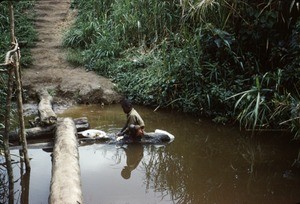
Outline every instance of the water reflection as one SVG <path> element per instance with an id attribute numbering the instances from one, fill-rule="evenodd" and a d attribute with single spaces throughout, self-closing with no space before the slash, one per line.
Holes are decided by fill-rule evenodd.
<path id="1" fill-rule="evenodd" d="M 111 144 L 96 143 L 80 146 L 80 160 L 82 187 L 85 203 L 172 203 L 184 204 L 189 203 L 271 203 L 296 203 L 300 201 L 300 176 L 299 167 L 293 166 L 294 162 L 298 155 L 299 143 L 291 140 L 288 136 L 281 133 L 264 133 L 250 137 L 250 133 L 240 131 L 236 128 L 216 125 L 194 117 L 167 111 L 154 112 L 150 109 L 143 107 L 137 107 L 146 123 L 147 132 L 157 129 L 163 129 L 175 135 L 175 140 L 166 146 L 148 145 L 130 145 L 122 147 L 117 147 Z M 45 150 L 30 150 L 32 170 L 30 181 L 30 196 L 29 203 L 47 203 L 51 171 L 51 155 Z M 115 132 L 123 126 L 124 116 L 121 107 L 118 105 L 101 108 L 97 106 L 80 106 L 64 113 L 64 117 L 71 117 L 75 118 L 87 116 L 92 128 Z"/>
<path id="2" fill-rule="evenodd" d="M 40 149 L 29 149 L 28 152 L 31 159 L 30 162 L 32 167 L 30 171 L 25 171 L 25 168 L 23 162 L 21 162 L 22 157 L 19 155 L 20 151 L 16 149 L 11 150 L 12 158 L 14 162 L 13 163 L 15 187 L 14 195 L 15 199 L 14 203 L 18 204 L 19 203 L 25 204 L 30 203 L 48 203 L 49 190 L 50 182 L 51 169 L 51 165 L 49 153 L 44 152 Z"/>
<path id="3" fill-rule="evenodd" d="M 29 203 L 29 195 L 30 187 L 29 189 L 30 185 L 30 172 L 32 171 L 26 171 L 24 174 L 21 169 L 21 182 L 20 180 L 21 188 L 21 203 Z"/>
<path id="4" fill-rule="evenodd" d="M 143 157 L 143 145 L 139 144 L 129 144 L 126 146 L 121 147 L 123 148 L 126 154 L 126 167 L 125 165 L 121 172 L 121 176 L 125 179 L 129 179 L 131 177 L 131 173 L 139 164 Z"/>
<path id="5" fill-rule="evenodd" d="M 12 175 L 8 175 L 8 170 L 7 172 L 6 164 L 3 157 L 0 157 L 0 203 L 22 203 L 26 204 L 29 203 L 30 180 L 30 177 L 31 171 L 25 170 L 25 168 L 23 158 L 23 151 L 19 150 L 15 152 L 16 154 L 11 154 L 12 160 L 11 167 L 13 170 Z M 13 193 L 11 198 L 9 192 L 9 188 L 12 188 Z M 11 179 L 13 183 L 13 184 L 8 183 Z M 11 176 L 11 178 L 8 177 Z"/>
<path id="6" fill-rule="evenodd" d="M 5 160 L 3 156 L 1 156 L 0 159 L 0 191 L 0 203 L 8 203 L 9 193 L 9 184 L 7 176 L 7 170 L 5 166 Z"/>
<path id="7" fill-rule="evenodd" d="M 283 159 L 292 153 L 296 156 L 297 148 L 290 150 L 284 148 L 285 143 L 281 143 L 282 147 L 273 148 L 277 141 L 269 141 L 266 143 L 262 140 L 246 137 L 239 137 L 234 140 L 230 139 L 226 141 L 223 136 L 222 143 L 218 143 L 219 137 L 215 136 L 213 141 L 204 136 L 202 139 L 196 138 L 189 138 L 187 149 L 184 140 L 180 141 L 183 147 L 176 143 L 161 149 L 156 150 L 151 146 L 147 148 L 150 155 L 149 162 L 145 164 L 147 188 L 162 193 L 162 196 L 170 195 L 175 203 L 277 203 L 294 203 L 299 200 L 299 181 L 285 181 L 283 177 L 284 168 L 291 166 L 291 160 Z M 233 142 L 231 145 L 226 142 Z M 227 133 L 225 129 L 223 133 Z M 291 147 L 291 143 L 287 146 Z M 194 140 L 198 141 L 196 144 Z"/>
<path id="8" fill-rule="evenodd" d="M 98 199 L 111 203 L 143 203 L 145 199 L 139 197 L 138 201 L 125 196 L 134 196 L 139 192 L 140 196 L 148 197 L 146 203 L 203 203 L 297 203 L 300 199 L 299 180 L 288 180 L 283 177 L 284 173 L 290 175 L 288 171 L 298 154 L 298 144 L 291 142 L 288 136 L 277 133 L 265 133 L 251 137 L 251 133 L 241 131 L 236 128 L 216 125 L 206 121 L 186 115 L 164 111 L 154 112 L 150 109 L 142 107 L 137 107 L 145 120 L 147 130 L 164 129 L 175 135 L 175 140 L 170 144 L 160 147 L 153 145 L 144 145 L 143 157 L 132 172 L 130 179 L 117 180 L 113 173 L 116 167 L 119 176 L 121 171 L 129 166 L 122 158 L 124 152 L 111 148 L 107 154 L 120 155 L 114 159 L 113 169 L 109 163 L 105 171 L 101 165 L 101 172 L 112 179 L 116 184 L 97 174 L 92 177 L 98 177 L 98 181 L 105 183 L 105 188 L 111 188 L 120 193 L 111 197 L 102 194 Z M 118 105 L 104 108 L 96 114 L 90 115 L 83 109 L 75 109 L 76 117 L 88 116 L 92 126 L 104 130 L 123 126 L 123 117 L 121 109 Z M 91 192 L 91 184 L 87 180 L 83 187 Z M 89 111 L 97 112 L 99 108 L 89 106 Z M 85 175 L 84 168 L 81 173 Z M 98 159 L 103 161 L 103 157 Z"/>

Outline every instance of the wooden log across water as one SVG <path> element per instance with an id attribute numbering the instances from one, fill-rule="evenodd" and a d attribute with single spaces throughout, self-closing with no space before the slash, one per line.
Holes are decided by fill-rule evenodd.
<path id="1" fill-rule="evenodd" d="M 28 139 L 37 139 L 50 137 L 53 138 L 55 133 L 56 128 L 56 124 L 54 124 L 52 125 L 40 127 L 41 126 L 37 127 L 30 128 L 25 130 L 27 140 Z M 80 131 L 88 129 L 90 126 L 87 117 L 83 117 L 74 119 L 73 118 L 77 131 Z M 18 141 L 19 137 L 19 135 L 18 131 L 14 131 L 9 134 L 9 139 L 11 142 L 16 141 Z"/>
<path id="2" fill-rule="evenodd" d="M 35 134 L 30 135 L 38 137 L 47 134 L 55 138 L 52 156 L 52 174 L 50 188 L 49 203 L 51 204 L 62 203 L 67 204 L 82 203 L 83 199 L 81 185 L 78 145 L 77 136 L 77 130 L 81 131 L 89 128 L 89 124 L 86 117 L 74 119 L 70 118 L 57 118 L 57 117 L 52 108 L 52 96 L 45 90 L 43 89 L 38 92 L 38 95 L 40 100 L 38 108 L 39 111 L 40 123 L 43 127 L 37 127 L 32 131 L 28 131 L 27 137 L 29 134 L 34 132 Z"/>
<path id="3" fill-rule="evenodd" d="M 58 120 L 53 151 L 52 170 L 52 175 L 50 187 L 49 204 L 55 204 L 60 203 L 69 204 L 82 203 L 83 199 L 81 187 L 79 160 L 78 143 L 76 135 L 76 130 L 74 122 L 71 118 L 64 118 Z"/>
<path id="4" fill-rule="evenodd" d="M 90 125 L 88 121 L 87 117 L 80 117 L 82 118 L 77 118 L 73 119 L 76 127 L 77 131 L 78 132 L 89 129 L 90 127 Z"/>
<path id="5" fill-rule="evenodd" d="M 53 99 L 51 95 L 49 94 L 47 90 L 43 89 L 42 89 L 38 91 L 38 96 L 40 101 L 38 105 L 38 110 L 41 124 L 50 125 L 55 124 L 57 120 L 57 116 L 54 112 L 52 108 L 52 103 Z"/>
<path id="6" fill-rule="evenodd" d="M 27 148 L 30 149 L 49 149 L 53 148 L 54 144 L 54 142 L 39 142 L 37 143 L 32 143 L 34 144 L 29 143 L 27 144 Z M 22 148 L 22 146 L 12 146 L 8 149 L 13 150 L 21 150 Z"/>
<path id="7" fill-rule="evenodd" d="M 81 187 L 81 182 L 79 160 L 79 156 L 77 135 L 77 131 L 85 130 L 89 128 L 89 124 L 87 118 L 85 117 L 75 119 L 69 118 L 58 118 L 52 109 L 52 98 L 47 91 L 41 90 L 39 93 L 40 102 L 38 107 L 40 119 L 38 123 L 35 120 L 34 125 L 39 125 L 39 126 L 27 129 L 25 129 L 26 138 L 29 139 L 53 138 L 55 139 L 53 148 L 52 159 L 52 174 L 50 188 L 50 192 L 48 200 L 50 204 L 62 203 L 67 204 L 83 203 L 83 199 Z M 16 131 L 9 134 L 10 141 L 18 141 L 20 132 Z M 53 143 L 44 143 L 45 148 L 52 147 Z M 34 144 L 33 147 L 36 146 L 40 147 L 42 144 Z M 17 150 L 20 147 L 16 147 Z"/>

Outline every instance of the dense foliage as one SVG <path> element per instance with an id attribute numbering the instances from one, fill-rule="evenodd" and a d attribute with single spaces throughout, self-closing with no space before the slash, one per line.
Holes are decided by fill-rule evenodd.
<path id="1" fill-rule="evenodd" d="M 93 70 L 114 80 L 122 92 L 138 103 L 162 107 L 170 106 L 183 111 L 199 114 L 214 118 L 215 122 L 224 122 L 236 118 L 247 128 L 287 128 L 299 131 L 299 103 L 300 55 L 299 38 L 300 26 L 298 1 L 261 0 L 257 1 L 243 0 L 185 0 L 181 1 L 169 0 L 126 0 L 122 1 L 110 0 L 74 0 L 72 6 L 78 10 L 77 21 L 71 30 L 65 35 L 64 43 L 70 50 L 67 58 L 73 63 L 85 65 L 88 70 Z"/>
<path id="2" fill-rule="evenodd" d="M 34 31 L 33 22 L 34 14 L 31 9 L 32 9 L 35 1 L 13 1 L 14 5 L 15 27 L 15 35 L 20 45 L 21 53 L 21 63 L 23 67 L 29 65 L 31 62 L 31 58 L 29 48 L 34 45 L 34 42 L 37 36 L 35 29 Z M 10 36 L 9 6 L 7 1 L 3 1 L 5 2 L 0 2 L 0 55 L 0 63 L 4 63 L 5 56 L 7 51 L 11 50 L 10 41 L 11 41 Z M 1 118 L 0 127 L 1 130 L 4 127 L 2 123 L 4 116 L 5 107 L 6 101 L 6 94 L 7 74 L 3 72 L 0 72 L 0 120 Z M 2 141 L 2 137 L 0 134 L 0 141 Z"/>
<path id="3" fill-rule="evenodd" d="M 258 4 L 254 2 L 250 3 L 238 1 L 229 2 L 205 1 L 196 2 L 188 1 L 178 3 L 170 1 L 127 1 L 120 3 L 113 1 L 105 1 L 101 3 L 94 1 L 88 2 L 74 1 L 79 9 L 79 16 L 76 26 L 67 35 L 65 44 L 76 49 L 70 52 L 70 56 L 75 55 L 76 63 L 84 63 L 88 69 L 92 69 L 115 79 L 124 93 L 130 96 L 140 103 L 164 106 L 171 105 L 176 108 L 185 111 L 202 113 L 209 116 L 222 116 L 215 119 L 217 120 L 235 116 L 232 110 L 234 100 L 227 99 L 241 97 L 236 103 L 236 115 L 246 126 L 267 125 L 277 126 L 279 121 L 291 119 L 291 111 L 296 113 L 298 101 L 297 85 L 299 77 L 299 59 L 296 55 L 299 51 L 298 34 L 299 26 L 296 20 L 298 13 L 292 15 L 291 11 L 297 6 L 290 3 L 280 4 L 276 1 Z M 93 12 L 83 12 L 88 10 Z"/>
<path id="4" fill-rule="evenodd" d="M 34 5 L 34 1 L 13 1 L 14 5 L 15 29 L 15 35 L 19 42 L 22 54 L 21 61 L 22 65 L 26 67 L 26 66 L 30 65 L 31 61 L 31 56 L 29 50 L 29 48 L 33 46 L 35 41 L 37 38 L 37 34 L 33 27 L 34 13 L 32 10 Z M 8 1 L 0 2 L 0 48 L 1 52 L 0 53 L 1 61 L 4 62 L 4 57 L 6 52 L 10 50 L 10 31 L 9 10 Z"/>

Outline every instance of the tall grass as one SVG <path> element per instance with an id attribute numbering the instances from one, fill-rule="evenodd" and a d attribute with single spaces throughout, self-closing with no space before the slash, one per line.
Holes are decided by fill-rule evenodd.
<path id="1" fill-rule="evenodd" d="M 235 118 L 247 128 L 255 128 L 260 127 L 275 128 L 283 122 L 278 115 L 284 115 L 284 121 L 290 119 L 286 113 L 282 111 L 275 102 L 280 98 L 287 100 L 285 104 L 290 104 L 291 97 L 295 99 L 298 88 L 300 75 L 298 70 L 299 54 L 298 22 L 294 21 L 287 22 L 294 17 L 290 11 L 291 5 L 287 2 L 280 4 L 276 1 L 218 0 L 184 0 L 180 1 L 170 0 L 136 0 L 132 1 L 96 0 L 74 0 L 72 5 L 80 11 L 74 27 L 65 36 L 64 44 L 72 50 L 76 57 L 81 56 L 80 60 L 72 60 L 76 63 L 81 63 L 89 69 L 111 78 L 118 84 L 119 90 L 138 103 L 150 105 L 156 107 L 172 107 L 187 112 L 209 116 L 222 123 Z M 276 118 L 273 110 L 277 110 Z M 277 74 L 281 69 L 281 76 Z"/>

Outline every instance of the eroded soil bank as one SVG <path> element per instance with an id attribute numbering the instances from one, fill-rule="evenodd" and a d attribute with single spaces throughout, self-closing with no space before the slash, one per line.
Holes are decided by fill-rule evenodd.
<path id="1" fill-rule="evenodd" d="M 35 24 L 38 34 L 38 40 L 35 47 L 31 49 L 33 61 L 33 64 L 29 68 L 23 69 L 23 86 L 26 98 L 26 103 L 30 103 L 36 100 L 36 93 L 39 89 L 43 88 L 47 89 L 54 98 L 54 102 L 57 104 L 62 104 L 87 103 L 91 104 L 100 103 L 109 104 L 118 102 L 120 99 L 120 94 L 115 91 L 115 85 L 108 79 L 100 76 L 93 72 L 86 72 L 84 67 L 75 67 L 66 61 L 66 51 L 62 46 L 62 40 L 64 31 L 71 25 L 76 16 L 76 11 L 70 10 L 70 4 L 71 0 L 63 0 L 65 1 L 55 0 L 48 1 L 42 0 L 36 0 L 35 10 L 36 14 Z"/>

